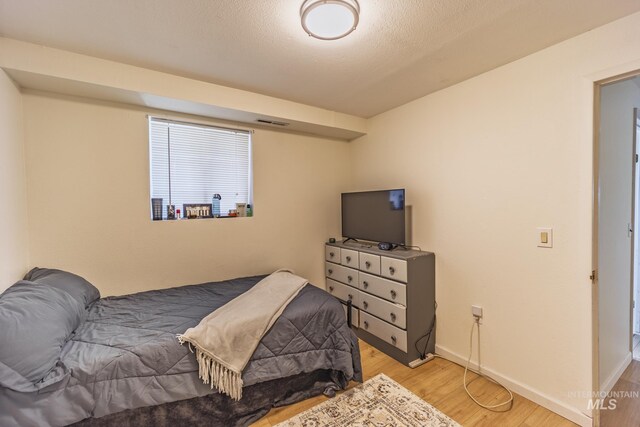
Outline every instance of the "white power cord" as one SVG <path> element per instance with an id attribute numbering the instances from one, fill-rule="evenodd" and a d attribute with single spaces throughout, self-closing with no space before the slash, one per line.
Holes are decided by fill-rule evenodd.
<path id="1" fill-rule="evenodd" d="M 469 369 L 469 365 L 471 360 L 473 347 L 473 342 L 474 328 L 477 324 L 478 330 L 478 336 L 480 333 L 480 323 L 479 325 L 480 318 L 476 316 L 473 324 L 472 325 L 470 336 L 470 350 L 468 359 L 465 368 L 463 379 L 464 388 L 469 397 L 479 406 L 486 409 L 493 410 L 496 408 L 512 404 L 513 400 L 513 394 L 509 389 L 498 381 L 490 377 L 472 369 Z M 509 399 L 503 402 L 493 405 L 486 405 L 479 402 L 470 392 L 467 387 L 468 384 L 466 378 L 468 370 L 482 377 L 483 377 L 505 389 L 509 394 Z M 478 357 L 478 366 L 480 370 L 480 360 Z M 511 409 L 510 407 L 504 411 Z"/>

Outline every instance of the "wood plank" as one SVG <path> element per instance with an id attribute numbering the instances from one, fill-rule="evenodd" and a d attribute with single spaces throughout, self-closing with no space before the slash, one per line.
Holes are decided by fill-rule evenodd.
<path id="1" fill-rule="evenodd" d="M 251 427 L 272 427 L 272 425 L 266 417 L 264 417 L 251 425 L 253 426 Z"/>
<path id="2" fill-rule="evenodd" d="M 541 426 L 550 427 L 566 427 L 573 426 L 574 424 L 561 416 L 550 411 L 542 407 L 538 406 L 534 411 L 519 427 L 537 427 Z"/>
<path id="3" fill-rule="evenodd" d="M 640 385 L 640 362 L 638 361 L 632 360 L 630 364 L 627 368 L 623 373 L 620 378 L 621 379 L 628 382 L 632 382 Z M 618 383 L 611 390 L 617 390 Z"/>
<path id="4" fill-rule="evenodd" d="M 634 360 L 624 372 L 621 377 L 611 390 L 610 397 L 604 400 L 603 410 L 600 411 L 602 427 L 633 426 L 640 425 L 640 362 Z M 610 401 L 615 398 L 615 402 Z"/>
<path id="5" fill-rule="evenodd" d="M 540 406 L 516 394 L 514 394 L 514 400 L 510 410 L 501 412 L 497 412 L 481 408 L 471 417 L 462 420 L 462 425 L 487 426 L 493 426 L 516 427 L 521 425 Z M 491 405 L 506 401 L 503 391 L 498 393 L 494 393 L 493 398 L 488 401 L 480 401 L 484 404 Z"/>
<path id="6" fill-rule="evenodd" d="M 514 393 L 514 402 L 511 409 L 505 412 L 495 412 L 482 408 L 474 403 L 467 395 L 462 384 L 464 368 L 445 359 L 437 358 L 415 369 L 408 368 L 365 342 L 360 340 L 360 348 L 365 382 L 379 373 L 383 373 L 464 426 L 497 426 L 530 427 L 538 426 L 561 427 L 575 426 L 575 424 L 556 414 Z M 268 424 L 254 424 L 255 427 L 269 427 L 286 420 L 328 399 L 322 395 L 285 407 L 272 409 L 260 422 L 266 420 Z M 505 400 L 507 394 L 502 388 L 486 379 L 480 377 L 468 386 L 476 398 L 483 403 L 494 404 Z M 477 374 L 469 373 L 467 377 L 468 381 L 475 379 Z M 351 382 L 349 388 L 356 387 L 357 383 Z"/>

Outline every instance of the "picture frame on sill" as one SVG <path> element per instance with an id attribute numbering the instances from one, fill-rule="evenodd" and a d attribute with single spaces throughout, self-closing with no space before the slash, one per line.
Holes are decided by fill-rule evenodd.
<path id="1" fill-rule="evenodd" d="M 163 199 L 161 198 L 151 198 L 152 208 L 152 219 L 155 221 L 162 220 L 163 218 Z"/>
<path id="2" fill-rule="evenodd" d="M 212 203 L 205 203 L 203 204 L 183 204 L 183 218 L 191 219 L 208 218 L 212 218 Z"/>
<path id="3" fill-rule="evenodd" d="M 167 205 L 167 219 L 170 220 L 175 220 L 176 218 L 176 216 L 175 205 L 171 204 L 169 205 Z"/>

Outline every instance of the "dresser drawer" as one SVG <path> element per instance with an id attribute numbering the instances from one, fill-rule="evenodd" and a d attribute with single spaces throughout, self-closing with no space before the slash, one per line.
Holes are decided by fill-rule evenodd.
<path id="1" fill-rule="evenodd" d="M 336 263 L 340 263 L 341 255 L 341 249 L 333 246 L 327 246 L 329 245 L 325 246 L 325 259 L 332 262 Z"/>
<path id="2" fill-rule="evenodd" d="M 381 275 L 392 279 L 406 283 L 407 281 L 407 265 L 406 261 L 398 259 L 390 258 L 382 256 L 381 259 Z"/>
<path id="3" fill-rule="evenodd" d="M 361 311 L 360 314 L 360 328 L 363 329 L 372 334 L 403 351 L 403 352 L 407 352 L 407 333 L 404 331 L 383 321 L 368 313 Z"/>
<path id="4" fill-rule="evenodd" d="M 404 306 L 386 301 L 382 299 L 363 292 L 360 292 L 360 303 L 359 307 L 363 310 L 381 319 L 402 329 L 406 329 L 406 309 Z"/>
<path id="5" fill-rule="evenodd" d="M 346 249 L 341 249 L 341 264 L 345 266 L 357 269 L 359 266 L 359 262 L 358 251 Z"/>
<path id="6" fill-rule="evenodd" d="M 349 285 L 354 287 L 358 287 L 358 271 L 351 268 L 346 267 L 336 264 L 326 262 L 325 273 L 326 277 L 330 278 Z"/>
<path id="7" fill-rule="evenodd" d="M 406 285 L 376 276 L 360 272 L 358 285 L 359 289 L 387 300 L 406 306 Z"/>
<path id="8" fill-rule="evenodd" d="M 360 291 L 344 284 L 328 278 L 326 280 L 326 288 L 327 292 L 341 300 L 345 302 L 351 300 L 353 305 L 360 307 L 359 301 Z"/>
<path id="9" fill-rule="evenodd" d="M 380 275 L 380 256 L 361 252 L 359 254 L 359 266 L 360 270 L 373 274 Z"/>

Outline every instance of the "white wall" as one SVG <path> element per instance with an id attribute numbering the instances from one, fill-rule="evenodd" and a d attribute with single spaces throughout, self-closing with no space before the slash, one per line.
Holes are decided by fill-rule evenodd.
<path id="1" fill-rule="evenodd" d="M 599 202 L 599 227 L 598 246 L 599 268 L 599 348 L 600 382 L 602 388 L 609 389 L 613 386 L 631 358 L 630 340 L 631 336 L 631 248 L 632 240 L 627 231 L 628 225 L 632 222 L 633 138 L 635 124 L 634 107 L 640 107 L 640 89 L 632 79 L 604 86 L 601 90 L 599 152 L 599 177 L 600 181 Z"/>
<path id="2" fill-rule="evenodd" d="M 472 321 L 470 306 L 477 303 L 485 308 L 482 330 L 482 361 L 485 368 L 504 378 L 521 393 L 581 423 L 588 424 L 587 396 L 592 388 L 592 364 L 591 292 L 592 168 L 593 81 L 640 67 L 640 14 L 635 14 L 497 69 L 392 110 L 370 119 L 368 134 L 352 143 L 354 188 L 359 189 L 406 187 L 408 204 L 413 205 L 413 244 L 436 253 L 437 297 L 438 305 L 437 350 L 461 361 L 468 355 L 468 336 Z M 538 248 L 536 227 L 554 227 L 554 249 Z"/>
<path id="3" fill-rule="evenodd" d="M 168 222 L 150 221 L 147 111 L 140 108 L 46 94 L 26 93 L 24 99 L 26 128 L 28 199 L 31 207 L 29 221 L 32 266 L 63 268 L 83 275 L 100 289 L 103 295 L 117 294 L 270 272 L 280 267 L 289 267 L 323 287 L 323 241 L 339 232 L 339 195 L 349 183 L 349 155 L 347 142 L 259 129 L 253 134 L 254 189 L 255 217 L 249 218 Z"/>
<path id="4" fill-rule="evenodd" d="M 28 265 L 28 237 L 26 183 L 24 150 L 23 115 L 22 97 L 18 89 L 5 73 L 0 69 L 0 202 L 2 209 L 0 216 L 0 293 L 25 275 Z"/>

